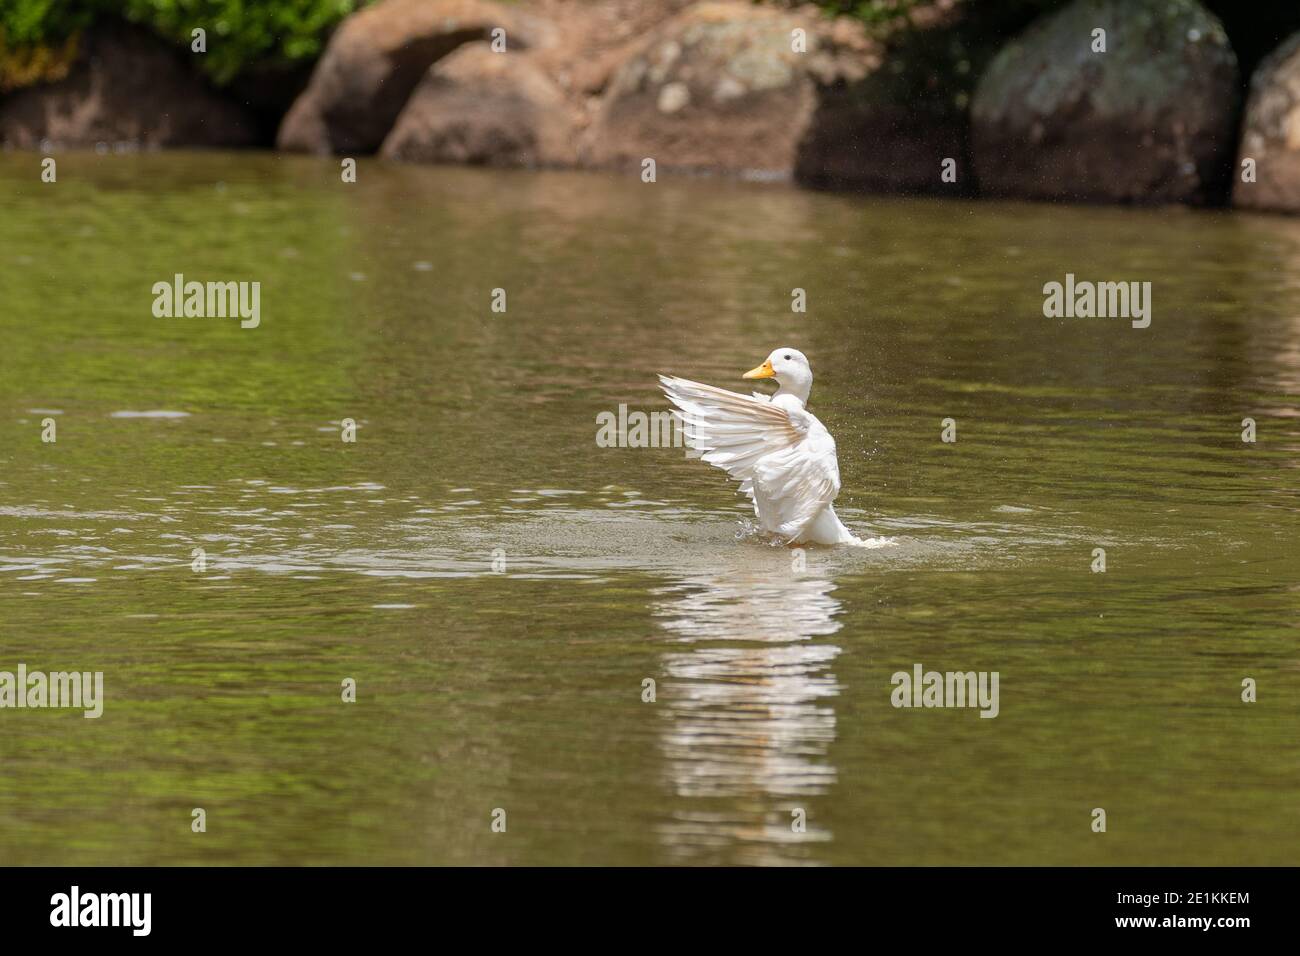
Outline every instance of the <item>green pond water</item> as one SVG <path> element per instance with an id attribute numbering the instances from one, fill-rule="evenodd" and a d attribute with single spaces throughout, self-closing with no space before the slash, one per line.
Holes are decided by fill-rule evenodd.
<path id="1" fill-rule="evenodd" d="M 250 154 L 58 155 L 58 182 L 42 184 L 37 154 L 0 156 L 0 669 L 103 671 L 104 712 L 0 708 L 0 864 L 1295 864 L 1300 856 L 1300 417 L 1300 221 L 1237 214 L 864 198 L 726 181 L 387 166 L 362 160 L 357 184 L 342 184 L 337 162 Z M 837 439 L 843 488 L 836 508 L 855 531 L 897 540 L 881 550 L 807 549 L 806 560 L 742 532 L 749 508 L 723 474 L 673 448 L 599 448 L 595 416 L 604 411 L 665 409 L 654 375 L 663 371 L 747 392 L 739 375 L 785 344 L 805 350 L 816 374 L 810 405 Z M 1042 286 L 1069 273 L 1081 279 L 1151 281 L 1152 321 L 1044 318 Z M 914 668 L 1000 673 L 1000 711 L 893 708 L 891 675 Z M 154 283 L 185 279 L 260 282 L 260 320 L 154 317 Z M 793 288 L 807 290 L 807 313 L 790 311 Z M 206 810 L 206 833 L 191 832 L 193 808 Z M 1093 833 L 1093 808 L 1106 809 L 1107 833 Z M 957 442 L 941 442 L 942 419 L 955 420 Z M 1241 701 L 1243 679 L 1257 682 L 1257 703 Z M 1256 420 L 1257 442 L 1241 441 L 1244 417 Z"/>

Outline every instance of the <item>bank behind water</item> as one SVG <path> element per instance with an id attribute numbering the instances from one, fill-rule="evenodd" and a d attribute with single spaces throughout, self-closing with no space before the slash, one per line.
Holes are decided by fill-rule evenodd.
<path id="1" fill-rule="evenodd" d="M 653 182 L 660 176 L 711 174 L 883 193 L 1005 197 L 1101 203 L 1223 205 L 1286 211 L 1300 209 L 1300 152 L 1289 134 L 1300 67 L 1300 12 L 1240 12 L 1232 3 L 1189 0 L 1046 0 L 1012 5 L 985 0 L 899 4 L 895 10 L 835 16 L 839 7 L 680 0 L 506 3 L 489 0 L 382 0 L 347 15 L 331 33 L 299 23 L 292 63 L 273 67 L 232 59 L 231 50 L 256 45 L 257 37 L 215 32 L 179 45 L 174 33 L 97 14 L 63 46 L 0 47 L 0 83 L 0 144 L 30 150 L 261 146 L 351 159 L 377 154 L 390 161 L 537 168 L 601 168 Z"/>

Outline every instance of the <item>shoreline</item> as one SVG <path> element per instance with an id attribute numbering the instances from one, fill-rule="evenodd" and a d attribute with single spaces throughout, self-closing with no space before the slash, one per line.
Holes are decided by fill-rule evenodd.
<path id="1" fill-rule="evenodd" d="M 816 6 L 715 1 L 542 0 L 525 5 L 483 0 L 380 0 L 347 14 L 322 40 L 319 55 L 294 68 L 256 66 L 220 87 L 205 74 L 209 62 L 138 25 L 112 20 L 94 23 L 61 77 L 0 94 L 0 148 L 40 151 L 104 143 L 115 153 L 156 148 L 259 148 L 351 158 L 371 155 L 412 164 L 639 171 L 647 183 L 661 174 L 772 182 L 843 194 L 968 196 L 1109 205 L 1247 208 L 1300 214 L 1300 149 L 1287 132 L 1300 87 L 1300 15 L 1261 26 L 1226 14 L 1231 30 L 1215 15 L 1217 0 L 1040 0 L 1016 18 L 981 0 L 917 0 L 884 26 Z"/>
<path id="2" fill-rule="evenodd" d="M 964 192 L 958 194 L 881 192 L 803 183 L 791 177 L 745 176 L 722 170 L 672 170 L 667 170 L 662 181 L 739 188 L 774 189 L 836 198 L 896 201 L 900 203 L 932 202 L 1035 209 L 1058 208 L 1065 210 L 1164 213 L 1209 216 L 1222 215 L 1284 221 L 1294 219 L 1294 214 L 1281 210 L 1235 206 L 1230 203 L 1193 205 L 1171 201 L 1162 203 L 1124 203 L 1063 198 L 1043 199 Z M 262 146 L 242 147 L 137 147 L 121 149 L 75 146 L 46 151 L 0 146 L 0 157 L 27 156 L 38 158 L 101 158 L 216 157 L 224 154 L 311 163 L 336 173 L 343 157 L 309 155 Z M 377 156 L 360 156 L 356 160 L 394 170 L 466 171 L 500 174 L 570 174 L 645 186 L 634 174 L 610 168 L 566 166 L 488 166 L 446 162 L 414 164 Z M 33 164 L 33 177 L 39 182 L 40 165 Z"/>

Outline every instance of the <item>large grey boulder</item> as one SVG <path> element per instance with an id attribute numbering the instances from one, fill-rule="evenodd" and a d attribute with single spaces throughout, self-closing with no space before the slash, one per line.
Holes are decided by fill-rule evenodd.
<path id="1" fill-rule="evenodd" d="M 1136 202 L 1209 202 L 1222 198 L 1228 185 L 1239 103 L 1237 62 L 1220 22 L 1193 0 L 1076 0 L 1067 7 L 1036 22 L 997 54 L 978 84 L 972 106 L 972 146 L 975 171 L 982 193 L 1040 199 Z M 1105 30 L 1105 52 L 1093 52 L 1095 30 Z"/>

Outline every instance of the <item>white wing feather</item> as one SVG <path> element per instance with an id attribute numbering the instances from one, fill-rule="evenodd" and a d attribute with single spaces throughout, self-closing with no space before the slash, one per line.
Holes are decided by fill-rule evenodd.
<path id="1" fill-rule="evenodd" d="M 756 395 L 752 397 L 684 379 L 660 375 L 662 387 L 685 427 L 687 445 L 700 452 L 703 460 L 725 470 L 754 501 L 756 513 L 765 529 L 793 540 L 833 501 L 841 488 L 834 440 L 816 418 L 802 409 Z"/>

